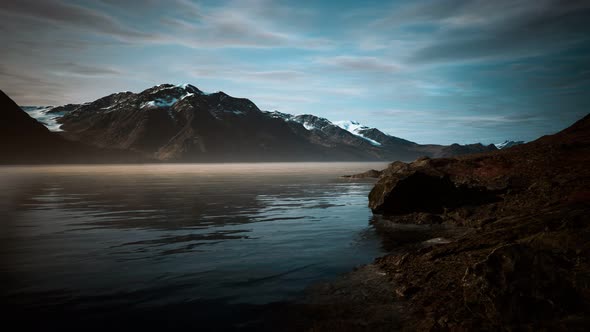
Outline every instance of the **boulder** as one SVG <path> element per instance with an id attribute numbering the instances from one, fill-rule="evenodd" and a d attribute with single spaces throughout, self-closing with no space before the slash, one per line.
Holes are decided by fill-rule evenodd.
<path id="1" fill-rule="evenodd" d="M 490 190 L 485 186 L 480 185 L 477 181 L 470 181 L 456 177 L 445 169 L 448 163 L 433 160 L 428 158 L 421 158 L 410 164 L 400 162 L 392 163 L 387 169 L 383 171 L 382 176 L 369 195 L 369 206 L 374 213 L 389 215 L 401 215 L 424 212 L 428 213 L 441 214 L 448 210 L 463 206 L 479 205 L 499 200 L 498 195 L 501 191 L 497 190 Z"/>

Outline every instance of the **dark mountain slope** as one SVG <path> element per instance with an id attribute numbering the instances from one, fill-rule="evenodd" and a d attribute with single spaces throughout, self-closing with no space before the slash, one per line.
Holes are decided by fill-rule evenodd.
<path id="1" fill-rule="evenodd" d="M 115 162 L 127 162 L 143 160 L 135 154 L 130 154 L 123 151 L 114 151 L 101 149 L 66 140 L 59 135 L 48 130 L 45 126 L 29 116 L 12 100 L 4 92 L 0 91 L 0 111 L 2 115 L 2 121 L 0 121 L 0 164 L 58 163 L 80 163 Z"/>

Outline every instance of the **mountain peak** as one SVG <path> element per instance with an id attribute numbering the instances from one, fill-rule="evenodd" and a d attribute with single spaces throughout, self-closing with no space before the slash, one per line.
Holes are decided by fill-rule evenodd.
<path id="1" fill-rule="evenodd" d="M 163 91 L 165 92 L 170 91 L 174 91 L 177 93 L 192 93 L 199 94 L 203 95 L 204 93 L 199 89 L 193 85 L 187 83 L 175 85 L 173 84 L 166 83 L 154 86 L 141 92 L 140 94 L 147 93 L 158 93 Z"/>

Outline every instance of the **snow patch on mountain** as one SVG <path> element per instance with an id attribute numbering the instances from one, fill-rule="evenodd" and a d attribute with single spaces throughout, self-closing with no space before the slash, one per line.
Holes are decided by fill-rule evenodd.
<path id="1" fill-rule="evenodd" d="M 106 107 L 102 107 L 101 109 L 106 111 L 109 112 L 116 108 L 119 105 L 117 104 L 113 104 L 111 105 Z"/>
<path id="2" fill-rule="evenodd" d="M 240 110 L 236 110 L 238 109 L 234 110 L 224 110 L 224 112 L 228 113 L 232 113 L 236 115 L 245 115 L 245 112 Z"/>
<path id="3" fill-rule="evenodd" d="M 272 118 L 276 119 L 280 119 L 286 122 L 294 121 L 294 116 L 290 114 L 284 113 L 277 111 L 262 111 L 263 113 Z"/>
<path id="4" fill-rule="evenodd" d="M 200 90 L 196 87 L 190 84 L 186 83 L 183 84 L 175 86 L 186 91 L 190 94 L 192 94 L 196 93 L 201 95 L 205 95 L 205 93 Z"/>
<path id="5" fill-rule="evenodd" d="M 308 122 L 303 122 L 302 124 L 305 129 L 309 130 L 313 130 L 317 129 L 312 123 Z"/>
<path id="6" fill-rule="evenodd" d="M 177 98 L 173 98 L 163 99 L 159 98 L 154 100 L 146 102 L 141 104 L 140 108 L 161 108 L 170 107 L 175 104 L 178 100 Z"/>
<path id="7" fill-rule="evenodd" d="M 21 108 L 30 116 L 47 127 L 51 131 L 56 132 L 63 131 L 61 128 L 61 124 L 57 123 L 57 120 L 65 114 L 62 112 L 47 113 L 55 107 L 51 106 L 22 106 Z"/>
<path id="8" fill-rule="evenodd" d="M 355 121 L 343 120 L 345 121 L 337 121 L 333 122 L 334 124 L 343 129 L 355 135 L 364 139 L 371 143 L 373 145 L 377 146 L 381 146 L 382 144 L 370 138 L 364 136 L 361 131 L 363 130 L 370 129 L 369 127 L 361 125 L 359 122 Z"/>
<path id="9" fill-rule="evenodd" d="M 194 93 L 188 93 L 184 95 L 178 100 L 182 100 L 188 97 L 190 97 L 194 96 Z"/>
<path id="10" fill-rule="evenodd" d="M 143 103 L 140 106 L 140 108 L 167 108 L 171 107 L 179 101 L 191 96 L 195 96 L 193 92 L 188 92 L 177 98 L 175 98 L 171 96 L 169 96 L 165 98 L 157 98 L 154 100 Z"/>
<path id="11" fill-rule="evenodd" d="M 523 144 L 526 142 L 522 141 L 514 141 L 506 140 L 505 142 L 499 143 L 494 144 L 497 149 L 502 149 L 510 147 L 517 145 Z"/>

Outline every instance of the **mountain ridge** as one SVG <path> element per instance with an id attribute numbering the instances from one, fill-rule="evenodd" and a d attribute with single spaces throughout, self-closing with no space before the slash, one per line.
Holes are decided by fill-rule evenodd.
<path id="1" fill-rule="evenodd" d="M 223 92 L 206 93 L 191 84 L 160 84 L 138 93 L 120 92 L 111 94 L 91 102 L 53 107 L 41 114 L 45 119 L 53 116 L 53 127 L 62 130 L 58 133 L 69 140 L 84 142 L 99 148 L 112 148 L 131 151 L 159 161 L 175 162 L 294 161 L 349 161 L 412 160 L 422 156 L 439 157 L 491 151 L 496 147 L 483 145 L 449 146 L 431 144 L 423 145 L 386 134 L 377 129 L 361 126 L 358 122 L 348 121 L 355 126 L 346 128 L 342 121 L 335 122 L 310 114 L 293 115 L 279 112 L 261 111 L 250 99 L 233 97 Z"/>

